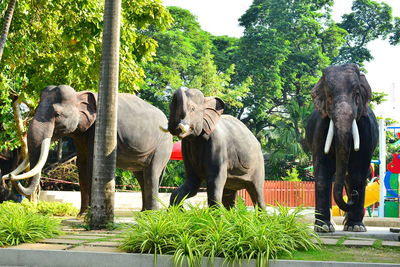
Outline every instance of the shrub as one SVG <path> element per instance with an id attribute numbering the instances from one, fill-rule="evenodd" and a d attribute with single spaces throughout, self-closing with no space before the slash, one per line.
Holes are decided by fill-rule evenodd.
<path id="1" fill-rule="evenodd" d="M 61 233 L 59 229 L 60 225 L 60 220 L 51 217 L 36 213 L 34 208 L 11 202 L 5 202 L 0 205 L 0 246 L 10 246 L 17 245 L 21 243 L 27 243 L 34 242 L 41 239 L 50 238 Z"/>
<path id="2" fill-rule="evenodd" d="M 157 254 L 172 254 L 175 266 L 182 265 L 185 258 L 189 266 L 197 266 L 202 257 L 208 257 L 213 264 L 215 257 L 224 257 L 226 263 L 239 262 L 246 259 L 256 259 L 258 267 L 268 264 L 268 259 L 275 259 L 282 254 L 290 254 L 294 251 L 298 250 L 319 249 L 319 242 L 313 243 L 320 239 L 302 219 L 302 207 L 294 210 L 280 206 L 276 212 L 272 213 L 265 211 L 250 211 L 241 201 L 232 211 L 224 208 L 207 208 L 189 207 L 188 211 L 180 207 L 171 207 L 167 210 L 151 211 L 142 212 L 135 215 L 136 224 L 131 225 L 125 234 L 124 242 L 121 248 L 128 252 L 153 253 L 156 265 Z"/>
<path id="3" fill-rule="evenodd" d="M 21 203 L 21 205 L 25 207 L 27 209 L 32 211 L 43 215 L 62 216 L 75 216 L 78 214 L 79 210 L 72 205 L 72 203 L 52 202 L 48 202 L 40 201 L 39 200 L 37 204 L 33 203 L 26 199 L 24 199 Z"/>

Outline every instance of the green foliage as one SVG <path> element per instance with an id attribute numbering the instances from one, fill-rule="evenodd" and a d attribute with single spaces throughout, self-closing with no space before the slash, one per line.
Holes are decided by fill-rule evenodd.
<path id="1" fill-rule="evenodd" d="M 301 181 L 301 179 L 299 179 L 299 174 L 298 170 L 294 167 L 290 170 L 287 170 L 287 176 L 282 177 L 282 180 L 287 181 Z"/>
<path id="2" fill-rule="evenodd" d="M 384 2 L 380 3 L 369 0 L 353 0 L 352 12 L 342 16 L 343 21 L 337 25 L 347 31 L 346 42 L 340 49 L 340 54 L 334 59 L 334 63 L 346 63 L 351 62 L 363 66 L 364 61 L 369 61 L 373 59 L 371 52 L 366 46 L 369 42 L 379 38 L 386 39 L 390 34 L 390 41 L 392 45 L 398 42 L 398 24 L 399 18 L 393 20 L 392 13 L 392 8 Z"/>
<path id="3" fill-rule="evenodd" d="M 136 191 L 140 191 L 140 186 L 137 180 L 132 172 L 130 171 L 117 168 L 116 170 L 115 179 L 116 186 L 118 186 L 117 189 L 126 189 Z"/>
<path id="4" fill-rule="evenodd" d="M 185 172 L 184 165 L 183 161 L 178 161 L 173 160 L 169 161 L 166 167 L 164 176 L 163 180 L 161 184 L 163 186 L 177 187 L 183 184 L 185 179 Z"/>
<path id="5" fill-rule="evenodd" d="M 135 215 L 135 223 L 126 231 L 122 249 L 131 252 L 150 253 L 154 254 L 156 264 L 158 254 L 169 254 L 173 256 L 175 266 L 181 266 L 186 259 L 188 266 L 198 266 L 202 257 L 208 257 L 212 265 L 216 257 L 224 257 L 226 263 L 238 262 L 248 259 L 257 259 L 257 266 L 265 266 L 269 259 L 277 259 L 280 255 L 289 254 L 297 250 L 319 249 L 319 244 L 315 244 L 312 240 L 319 240 L 318 236 L 313 232 L 309 226 L 302 221 L 302 209 L 291 210 L 279 205 L 277 212 L 271 213 L 264 211 L 249 211 L 243 202 L 239 202 L 236 208 L 229 210 L 222 208 L 205 208 L 191 207 L 187 210 L 183 210 L 181 206 L 171 207 L 167 210 L 141 212 Z"/>
<path id="6" fill-rule="evenodd" d="M 168 9 L 174 20 L 171 27 L 166 31 L 154 31 L 150 29 L 145 33 L 158 42 L 157 54 L 153 62 L 147 62 L 143 64 L 146 74 L 146 80 L 141 86 L 141 91 L 139 95 L 153 104 L 161 108 L 165 113 L 169 112 L 168 107 L 171 96 L 174 90 L 182 86 L 200 89 L 207 97 L 212 95 L 221 97 L 228 105 L 236 107 L 242 107 L 241 99 L 245 96 L 251 83 L 251 79 L 246 77 L 243 82 L 232 84 L 231 77 L 235 72 L 235 67 L 232 63 L 216 64 L 212 53 L 219 50 L 214 47 L 211 35 L 201 29 L 196 17 L 187 10 L 176 7 L 169 7 Z M 223 52 L 230 50 L 225 46 L 226 50 L 221 52 L 218 56 L 218 60 L 223 61 L 224 56 Z M 220 49 L 222 50 L 224 46 L 220 43 Z"/>
<path id="7" fill-rule="evenodd" d="M 72 203 L 52 202 L 38 201 L 36 204 L 32 202 L 25 198 L 20 204 L 27 210 L 31 212 L 47 216 L 75 216 L 78 214 L 79 210 L 72 205 Z"/>
<path id="8" fill-rule="evenodd" d="M 60 220 L 41 214 L 37 214 L 35 210 L 20 204 L 11 202 L 3 202 L 0 206 L 0 246 L 13 246 L 22 243 L 29 243 L 61 234 L 61 231 L 58 230 L 60 226 Z"/>
<path id="9" fill-rule="evenodd" d="M 41 90 L 46 86 L 54 84 L 68 84 L 78 91 L 87 90 L 98 91 L 101 50 L 104 1 L 96 0 L 80 0 L 71 2 L 66 0 L 34 1 L 22 0 L 17 2 L 12 23 L 0 68 L 1 77 L 0 88 L 0 112 L 1 116 L 0 121 L 7 132 L 7 138 L 2 132 L 0 136 L 8 140 L 7 146 L 13 148 L 19 144 L 15 131 L 15 126 L 11 117 L 10 87 L 20 100 L 28 103 L 32 113 L 38 102 Z M 159 0 L 140 0 L 138 1 L 124 1 L 122 7 L 119 88 L 121 92 L 136 92 L 139 88 L 137 84 L 143 80 L 144 72 L 140 64 L 150 60 L 155 53 L 157 42 L 142 33 L 148 27 L 163 29 L 171 23 L 171 17 Z"/>

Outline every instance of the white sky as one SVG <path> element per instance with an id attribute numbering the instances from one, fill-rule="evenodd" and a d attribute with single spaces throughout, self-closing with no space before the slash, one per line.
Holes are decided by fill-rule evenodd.
<path id="1" fill-rule="evenodd" d="M 365 64 L 367 71 L 367 78 L 371 86 L 373 91 L 384 92 L 388 94 L 388 100 L 374 109 L 377 116 L 391 117 L 400 122 L 400 45 L 394 46 L 389 45 L 388 41 L 377 40 L 370 43 L 368 46 L 375 60 Z M 237 37 L 241 36 L 243 32 L 243 28 L 238 25 L 238 18 L 245 13 L 253 1 L 247 0 L 163 0 L 164 6 L 178 6 L 187 9 L 193 14 L 197 16 L 202 29 L 209 32 L 214 35 L 225 35 Z M 335 0 L 333 11 L 333 18 L 336 22 L 340 22 L 342 14 L 351 12 L 352 0 Z M 378 2 L 384 2 L 388 4 L 392 7 L 392 15 L 400 18 L 400 0 L 374 0 Z"/>

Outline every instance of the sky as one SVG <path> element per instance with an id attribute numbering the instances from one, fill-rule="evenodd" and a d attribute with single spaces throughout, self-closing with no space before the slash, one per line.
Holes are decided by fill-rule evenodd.
<path id="1" fill-rule="evenodd" d="M 368 47 L 372 53 L 374 60 L 365 64 L 367 72 L 366 77 L 373 91 L 380 92 L 384 92 L 388 94 L 387 101 L 375 108 L 375 112 L 377 116 L 389 117 L 395 119 L 400 122 L 400 45 L 394 46 L 389 45 L 388 40 L 376 40 L 368 44 Z M 164 6 L 178 6 L 189 10 L 192 14 L 196 15 L 203 30 L 207 31 L 216 36 L 225 35 L 236 37 L 242 36 L 243 32 L 243 27 L 238 26 L 238 19 L 250 6 L 253 0 L 163 0 Z M 342 14 L 351 12 L 352 0 L 335 0 L 332 17 L 336 22 L 340 22 Z M 392 7 L 392 15 L 400 17 L 400 0 L 385 0 L 383 1 Z M 383 2 L 380 0 L 374 0 L 378 2 Z"/>

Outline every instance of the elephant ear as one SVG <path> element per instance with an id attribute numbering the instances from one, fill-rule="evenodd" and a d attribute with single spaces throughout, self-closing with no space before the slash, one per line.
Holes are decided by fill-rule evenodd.
<path id="1" fill-rule="evenodd" d="M 360 113 L 363 116 L 367 116 L 367 114 L 368 106 L 372 96 L 372 91 L 370 86 L 365 76 L 365 74 L 361 73 L 360 76 L 360 94 L 362 99 L 362 103 L 360 103 L 359 107 L 362 107 L 362 109 Z"/>
<path id="2" fill-rule="evenodd" d="M 322 76 L 319 80 L 317 84 L 312 88 L 311 93 L 311 94 L 315 108 L 323 119 L 328 115 L 327 112 L 327 99 L 326 94 L 324 89 L 324 85 L 325 81 L 324 80 L 324 76 Z"/>
<path id="3" fill-rule="evenodd" d="M 78 105 L 78 109 L 80 114 L 79 125 L 79 130 L 83 132 L 87 130 L 90 126 L 92 126 L 96 119 L 97 104 L 97 100 L 96 95 L 92 92 L 86 91 L 82 91 L 84 92 L 79 92 L 77 93 Z"/>
<path id="4" fill-rule="evenodd" d="M 207 135 L 211 134 L 214 130 L 223 112 L 225 105 L 225 104 L 220 98 L 214 97 L 208 97 L 204 98 L 204 106 L 203 125 L 203 129 Z"/>

